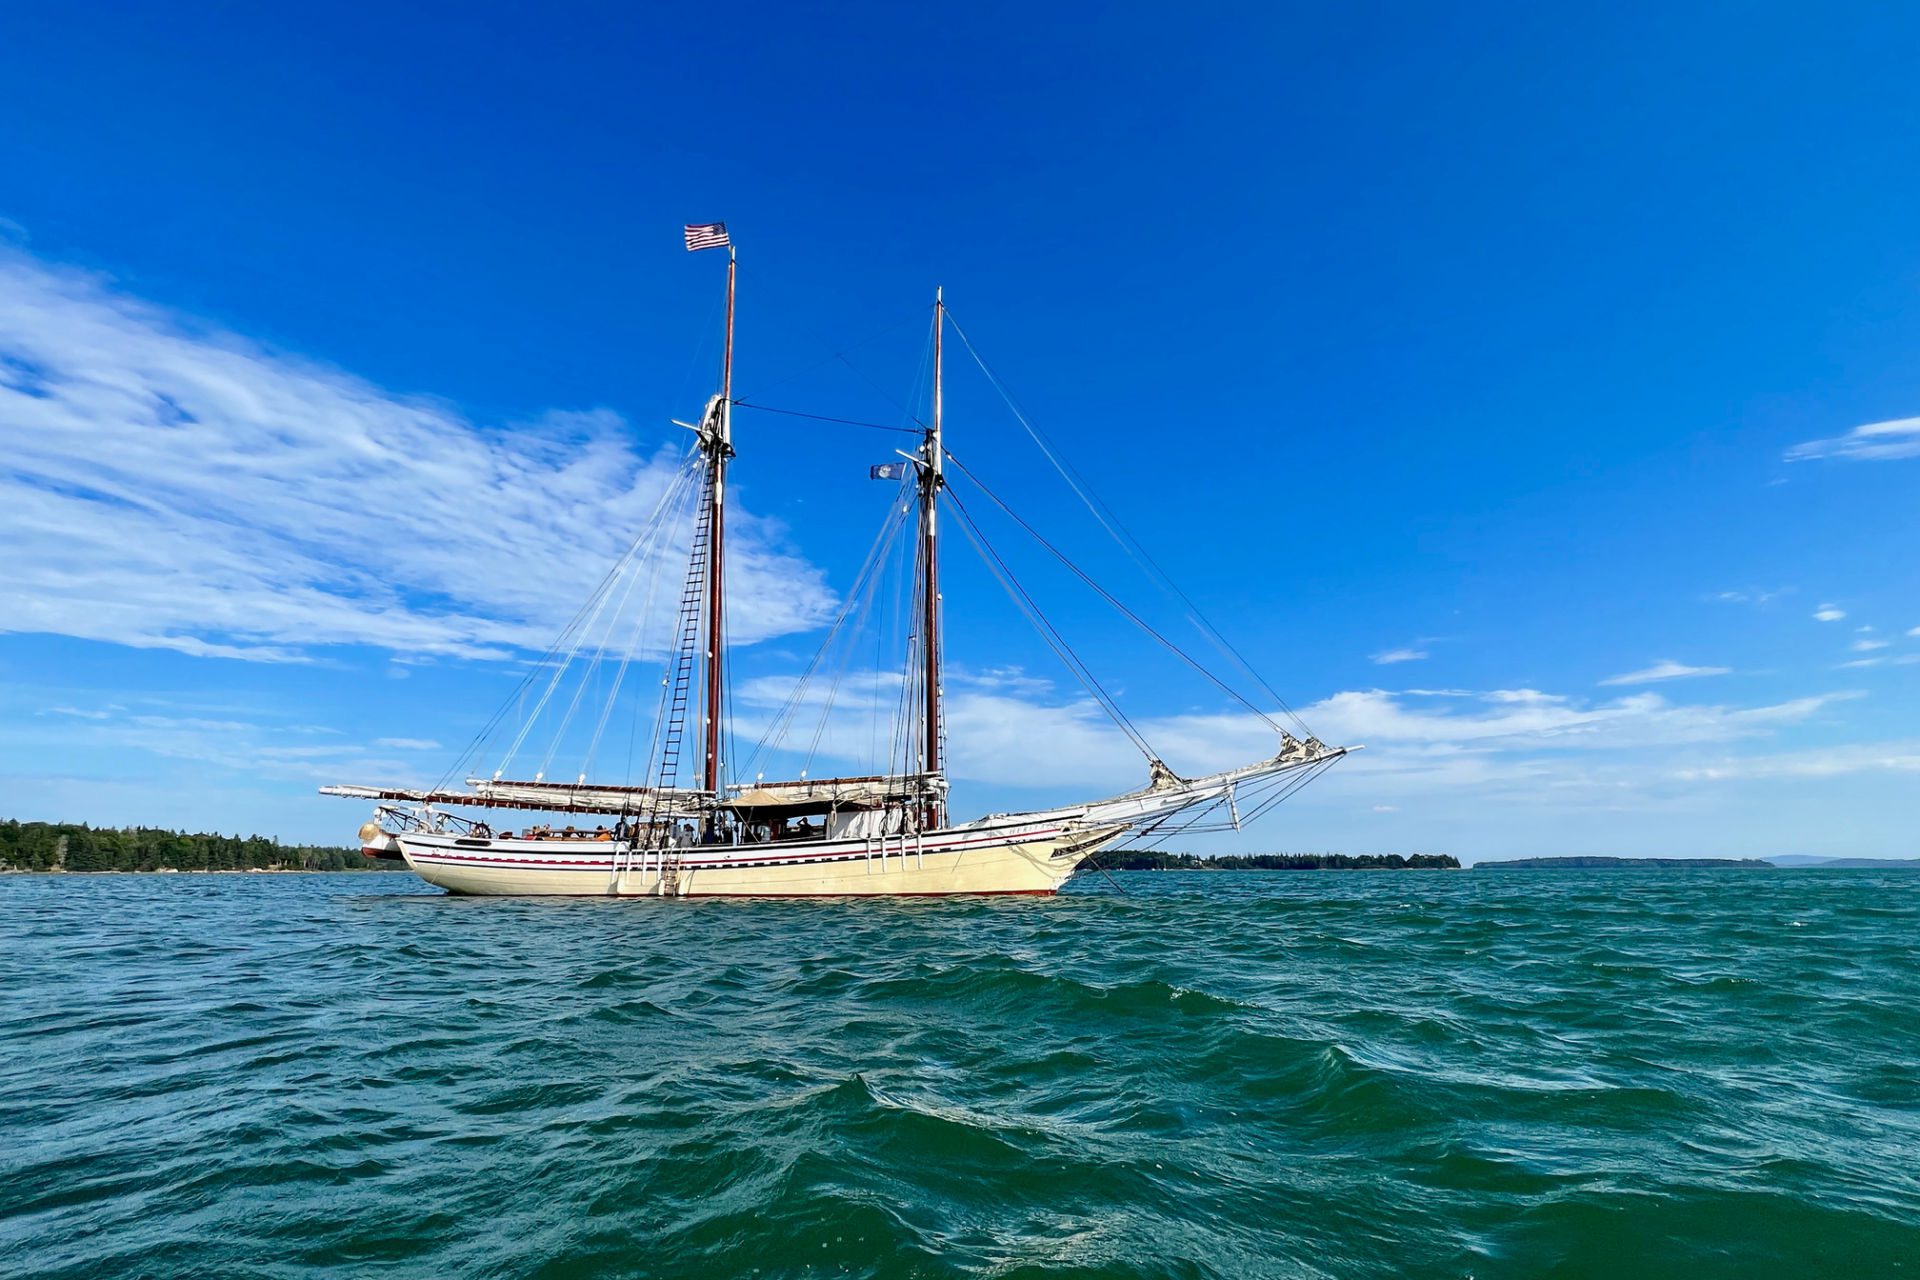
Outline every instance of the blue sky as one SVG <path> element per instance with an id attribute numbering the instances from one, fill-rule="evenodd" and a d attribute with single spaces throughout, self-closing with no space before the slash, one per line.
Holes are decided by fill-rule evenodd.
<path id="1" fill-rule="evenodd" d="M 790 408 L 899 422 L 934 285 L 1024 407 L 1321 737 L 1369 746 L 1258 828 L 1212 847 L 1525 853 L 1910 854 L 1919 753 L 1920 160 L 1920 16 L 1895 7 L 1627 6 L 1426 6 L 976 8 L 939 15 L 898 7 L 383 6 L 378 13 L 227 6 L 12 6 L 0 21 L 0 741 L 0 812 L 27 818 L 175 824 L 341 841 L 364 815 L 311 793 L 320 781 L 435 777 L 621 548 L 711 387 L 720 263 L 678 247 L 680 222 L 725 218 L 742 248 L 738 390 Z M 863 474 L 901 438 L 740 414 L 741 675 L 778 683 L 806 660 L 886 506 Z M 958 810 L 1011 807 L 1135 784 L 1140 765 L 956 547 L 948 596 Z M 1193 772 L 1265 742 L 1232 707 L 1060 582 L 1054 615 L 1178 767 Z M 1156 621 L 1179 620 L 1085 518 L 978 373 L 956 362 L 948 409 L 952 449 Z"/>

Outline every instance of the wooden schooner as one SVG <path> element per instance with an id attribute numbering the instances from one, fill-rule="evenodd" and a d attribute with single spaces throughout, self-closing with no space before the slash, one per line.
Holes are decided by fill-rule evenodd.
<path id="1" fill-rule="evenodd" d="M 1147 785 L 1124 794 L 1032 812 L 994 814 L 959 823 L 949 821 L 943 711 L 940 516 L 948 490 L 943 422 L 942 340 L 952 322 L 938 290 L 933 309 L 930 410 L 915 450 L 871 473 L 900 480 L 903 496 L 826 642 L 832 644 L 863 586 L 871 594 L 878 551 L 912 520 L 912 616 L 891 770 L 864 776 L 729 780 L 726 544 L 727 474 L 732 457 L 734 301 L 738 259 L 723 223 L 686 227 L 687 249 L 727 249 L 725 342 L 718 385 L 698 423 L 683 466 L 626 554 L 523 688 L 538 689 L 531 715 L 504 707 L 477 742 L 470 763 L 491 730 L 511 731 L 511 748 L 499 769 L 422 789 L 351 785 L 322 787 L 323 794 L 376 801 L 375 815 L 359 832 L 366 856 L 398 859 L 431 884 L 463 894 L 615 896 L 765 895 L 922 895 L 1055 892 L 1086 859 L 1126 838 L 1162 838 L 1224 811 L 1233 826 L 1288 797 L 1351 749 L 1326 747 L 1304 730 L 1296 737 L 1087 579 L 1115 607 L 1266 721 L 1277 734 L 1274 756 L 1201 777 L 1180 777 L 1162 762 L 1098 686 L 1090 685 L 1147 759 Z M 660 637 L 666 660 L 640 782 L 589 784 L 588 771 L 641 638 L 630 640 L 575 781 L 549 781 L 545 762 L 530 780 L 503 776 L 536 721 L 561 706 L 570 724 L 590 683 L 584 674 L 570 700 L 554 697 L 587 650 L 594 665 L 604 661 L 615 623 L 651 566 L 678 559 L 676 537 L 685 537 L 685 573 L 670 636 Z M 683 784 L 679 774 L 690 728 L 698 742 L 699 776 Z M 512 832 L 501 818 L 515 810 L 549 819 Z M 1237 654 L 1190 608 L 1197 625 L 1237 661 Z M 989 555 L 977 526 L 962 511 L 963 531 Z M 1092 676 L 1056 643 L 1055 648 L 1084 681 Z M 802 696 L 796 689 L 782 713 L 788 723 Z M 651 622 L 667 626 L 668 614 L 647 609 Z M 1084 578 L 1051 544 L 1041 544 Z"/>

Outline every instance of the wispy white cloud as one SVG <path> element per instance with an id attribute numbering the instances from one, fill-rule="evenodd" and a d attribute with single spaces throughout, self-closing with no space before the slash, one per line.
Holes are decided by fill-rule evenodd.
<path id="1" fill-rule="evenodd" d="M 1499 804 L 1559 815 L 1682 803 L 1686 785 L 1674 779 L 1686 770 L 1726 770 L 1822 721 L 1857 692 L 1827 692 L 1753 706 L 1675 702 L 1647 690 L 1599 700 L 1520 688 L 1482 691 L 1345 691 L 1299 709 L 1309 725 L 1328 743 L 1366 746 L 1308 793 L 1354 812 L 1457 811 L 1462 805 Z M 1122 791 L 1147 781 L 1144 760 L 1094 705 L 1023 672 L 960 672 L 949 685 L 949 736 L 958 807 L 973 809 L 981 788 L 1007 788 L 1048 803 Z M 440 763 L 420 741 L 306 733 L 290 717 L 280 724 L 218 704 L 152 710 L 144 703 L 135 710 L 59 719 L 62 745 L 141 752 L 188 764 L 210 789 L 229 783 L 309 786 L 346 779 L 421 786 L 440 772 Z M 1194 774 L 1270 755 L 1278 745 L 1274 733 L 1255 716 L 1220 711 L 1136 717 L 1136 724 L 1157 752 L 1181 773 Z M 898 672 L 843 681 L 813 766 L 816 775 L 885 758 L 901 689 Z M 793 688 L 792 679 L 743 680 L 735 693 L 742 744 L 757 737 Z M 804 751 L 825 704 L 824 689 L 810 692 L 795 736 Z M 7 735 L 0 721 L 0 745 L 40 744 L 51 722 Z"/>
<path id="2" fill-rule="evenodd" d="M 1604 686 L 1616 686 L 1637 685 L 1678 679 L 1724 675 L 1730 673 L 1731 668 L 1712 666 L 1691 666 L 1669 659 L 1663 659 L 1646 668 L 1606 678 L 1598 682 Z"/>
<path id="3" fill-rule="evenodd" d="M 1890 641 L 1872 638 L 1863 638 L 1855 641 L 1849 646 L 1852 652 L 1869 652 L 1890 647 Z"/>
<path id="4" fill-rule="evenodd" d="M 0 422 L 8 438 L 0 463 L 0 599 L 0 630 L 35 631 L 206 656 L 274 662 L 306 661 L 317 646 L 363 644 L 404 653 L 489 657 L 546 644 L 617 558 L 666 489 L 679 458 L 636 450 L 619 418 L 605 411 L 556 412 L 530 423 L 478 425 L 445 404 L 395 393 L 201 325 L 130 296 L 100 277 L 55 267 L 0 245 Z M 744 643 L 815 626 L 832 602 L 820 571 L 783 549 L 780 528 L 740 511 L 730 517 L 730 579 L 737 597 L 733 636 Z"/>
<path id="5" fill-rule="evenodd" d="M 374 745 L 397 750 L 422 751 L 438 750 L 441 744 L 431 739 L 396 737 L 382 737 L 375 739 Z"/>
<path id="6" fill-rule="evenodd" d="M 1423 660 L 1429 657 L 1429 651 L 1408 647 L 1387 650 L 1370 656 L 1374 664 L 1387 665 Z"/>
<path id="7" fill-rule="evenodd" d="M 1499 689 L 1488 691 L 1480 695 L 1490 702 L 1498 704 L 1531 704 L 1540 705 L 1565 703 L 1569 699 L 1560 695 L 1551 695 L 1535 689 L 1523 688 L 1521 689 Z"/>
<path id="8" fill-rule="evenodd" d="M 1685 781 L 1728 781 L 1773 778 L 1824 778 L 1864 772 L 1920 772 L 1920 740 L 1901 740 L 1889 742 L 1850 744 L 1815 750 L 1803 750 L 1742 757 L 1728 756 L 1674 770 L 1674 776 Z"/>
<path id="9" fill-rule="evenodd" d="M 48 708 L 44 714 L 48 714 L 92 720 L 106 720 L 112 718 L 113 713 L 124 708 L 116 706 L 100 709 L 77 708 L 63 705 Z"/>
<path id="10" fill-rule="evenodd" d="M 1841 436 L 1804 442 L 1790 447 L 1785 454 L 1786 461 L 1798 461 L 1833 458 L 1861 461 L 1898 459 L 1920 456 L 1920 418 L 1907 418 L 1874 423 L 1857 427 Z"/>
<path id="11" fill-rule="evenodd" d="M 430 780 L 416 764 L 392 753 L 392 743 L 373 743 L 374 750 L 345 735 L 315 732 L 315 726 L 291 725 L 263 717 L 243 718 L 209 709 L 196 713 L 174 714 L 114 707 L 78 711 L 53 738 L 59 745 L 101 752 L 133 751 L 256 782 L 297 784 L 296 794 L 315 785 L 351 777 L 418 785 Z M 21 746 L 20 735 L 0 721 L 0 743 Z M 39 750 L 47 746 L 44 738 L 32 744 Z M 220 780 L 209 776 L 209 786 Z"/>
<path id="12" fill-rule="evenodd" d="M 1852 691 L 1815 695 L 1749 708 L 1710 704 L 1675 704 L 1650 691 L 1596 703 L 1544 694 L 1522 701 L 1485 697 L 1483 705 L 1409 704 L 1382 690 L 1343 692 L 1303 710 L 1302 714 L 1328 741 L 1431 747 L 1482 747 L 1535 750 L 1612 750 L 1740 738 L 1806 720 L 1833 703 L 1860 696 Z"/>
<path id="13" fill-rule="evenodd" d="M 1376 691 L 1346 691 L 1299 709 L 1307 724 L 1328 743 L 1369 748 L 1336 771 L 1427 789 L 1510 786 L 1525 778 L 1565 777 L 1587 771 L 1569 762 L 1590 757 L 1661 753 L 1773 736 L 1859 695 L 1849 691 L 1819 694 L 1753 707 L 1675 703 L 1648 691 L 1595 702 L 1533 689 Z M 957 782 L 1035 788 L 1108 792 L 1139 785 L 1145 778 L 1142 758 L 1090 700 L 1034 692 L 954 688 L 947 703 L 951 771 Z M 1135 718 L 1135 725 L 1161 757 L 1182 774 L 1201 773 L 1273 754 L 1277 741 L 1272 729 L 1252 715 L 1218 712 Z M 898 678 L 839 691 L 839 701 L 819 740 L 821 756 L 864 766 L 886 752 Z M 735 696 L 756 733 L 793 688 L 790 679 L 744 683 Z M 824 701 L 817 695 L 798 719 L 800 741 L 810 741 Z M 1652 776 L 1656 768 L 1650 758 L 1635 776 Z"/>
<path id="14" fill-rule="evenodd" d="M 1719 592 L 1708 598 L 1716 602 L 1759 605 L 1764 605 L 1792 593 L 1793 587 L 1767 590 L 1759 589 L 1730 590 Z"/>
<path id="15" fill-rule="evenodd" d="M 1830 603 L 1822 603 L 1812 616 L 1816 621 L 1831 622 L 1842 620 L 1847 616 L 1845 611 Z"/>

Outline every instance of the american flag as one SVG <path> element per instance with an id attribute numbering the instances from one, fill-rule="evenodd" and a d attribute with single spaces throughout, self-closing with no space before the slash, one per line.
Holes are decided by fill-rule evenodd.
<path id="1" fill-rule="evenodd" d="M 717 222 L 710 224 L 689 224 L 685 226 L 685 240 L 687 250 L 694 251 L 718 247 L 732 247 L 724 223 Z"/>

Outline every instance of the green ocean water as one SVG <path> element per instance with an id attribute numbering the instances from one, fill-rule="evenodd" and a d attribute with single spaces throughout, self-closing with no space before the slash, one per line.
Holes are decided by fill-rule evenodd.
<path id="1" fill-rule="evenodd" d="M 1920 873 L 1820 871 L 1137 874 L 1077 881 L 1057 899 L 849 902 L 461 900 L 398 876 L 0 877 L 0 1274 L 10 1277 L 617 1276 L 1727 1277 L 1920 1275 Z"/>

